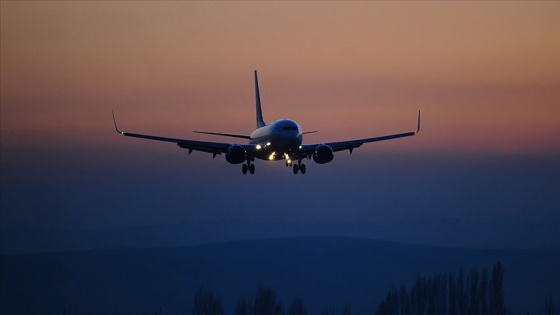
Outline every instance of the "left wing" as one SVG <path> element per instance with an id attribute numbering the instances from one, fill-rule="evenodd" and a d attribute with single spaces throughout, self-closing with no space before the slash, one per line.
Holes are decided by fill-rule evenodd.
<path id="1" fill-rule="evenodd" d="M 339 151 L 348 150 L 351 152 L 355 148 L 357 148 L 366 143 L 388 140 L 412 136 L 416 135 L 420 130 L 420 110 L 418 113 L 418 121 L 417 130 L 415 131 L 376 137 L 360 139 L 344 141 L 327 143 L 322 144 L 327 145 L 335 152 Z M 310 144 L 306 145 L 302 145 L 301 152 L 304 155 L 308 155 L 312 153 L 319 144 Z"/>
<path id="2" fill-rule="evenodd" d="M 225 143 L 198 141 L 185 139 L 171 138 L 158 136 L 124 132 L 118 129 L 115 117 L 113 112 L 113 118 L 116 131 L 124 136 L 133 137 L 152 140 L 169 142 L 176 143 L 179 147 L 184 148 L 189 150 L 189 154 L 193 151 L 199 151 L 208 153 L 212 153 L 214 157 L 219 154 L 227 152 L 228 148 L 233 144 Z M 244 145 L 241 146 L 245 147 Z"/>

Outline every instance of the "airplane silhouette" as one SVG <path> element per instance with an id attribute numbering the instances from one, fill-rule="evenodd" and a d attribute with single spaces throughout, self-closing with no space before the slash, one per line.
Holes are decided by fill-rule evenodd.
<path id="1" fill-rule="evenodd" d="M 226 161 L 232 164 L 242 164 L 242 174 L 254 174 L 255 168 L 253 162 L 257 159 L 272 161 L 284 160 L 287 167 L 292 166 L 293 173 L 306 174 L 306 165 L 302 162 L 305 158 L 312 159 L 319 164 L 324 164 L 332 161 L 334 157 L 334 152 L 349 150 L 350 154 L 355 149 L 366 143 L 388 140 L 416 135 L 420 130 L 420 110 L 418 114 L 417 129 L 414 131 L 375 137 L 336 142 L 332 142 L 312 144 L 303 144 L 303 135 L 317 131 L 310 131 L 304 132 L 298 123 L 289 119 L 282 119 L 266 124 L 263 118 L 257 72 L 255 71 L 256 121 L 257 129 L 248 135 L 202 131 L 193 131 L 197 133 L 215 135 L 244 139 L 248 140 L 248 144 L 212 142 L 173 138 L 125 132 L 118 129 L 114 113 L 113 118 L 116 131 L 124 136 L 175 143 L 181 148 L 188 149 L 190 155 L 194 150 L 213 154 L 214 159 L 217 155 L 225 154 Z"/>

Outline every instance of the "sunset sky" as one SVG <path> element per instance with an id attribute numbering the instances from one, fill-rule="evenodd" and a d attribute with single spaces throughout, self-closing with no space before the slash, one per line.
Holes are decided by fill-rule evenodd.
<path id="1" fill-rule="evenodd" d="M 200 237 L 199 242 L 242 238 L 318 234 L 336 234 L 453 246 L 558 248 L 560 219 L 560 64 L 560 2 L 131 2 L 1 1 L 1 127 L 1 225 L 3 233 L 28 229 L 40 231 L 91 230 L 166 224 L 187 220 L 195 222 L 241 222 L 239 226 L 266 226 L 270 232 L 239 235 L 234 231 L 212 238 Z M 344 151 L 326 166 L 308 162 L 308 175 L 295 177 L 280 163 L 257 162 L 257 175 L 242 177 L 239 165 L 228 165 L 221 155 L 214 160 L 204 153 L 189 153 L 170 144 L 120 137 L 114 132 L 111 111 L 115 110 L 121 130 L 191 139 L 219 141 L 224 139 L 191 133 L 198 130 L 249 134 L 255 128 L 253 70 L 258 69 L 265 120 L 292 118 L 306 130 L 319 130 L 303 140 L 310 143 L 352 139 L 415 130 L 417 110 L 422 110 L 422 132 L 416 137 L 366 145 L 349 154 Z M 450 220 L 463 227 L 466 235 L 432 235 L 434 225 Z M 25 248 L 5 233 L 2 248 Z M 368 223 L 388 233 L 371 233 Z M 479 227 L 485 236 L 469 237 Z"/>

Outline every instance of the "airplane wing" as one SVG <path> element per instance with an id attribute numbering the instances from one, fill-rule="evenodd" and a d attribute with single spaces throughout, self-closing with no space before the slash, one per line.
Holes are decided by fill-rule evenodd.
<path id="1" fill-rule="evenodd" d="M 336 142 L 324 143 L 320 143 L 331 147 L 333 152 L 348 150 L 352 153 L 352 150 L 359 147 L 365 143 L 375 142 L 380 141 L 388 140 L 405 137 L 413 136 L 417 134 L 420 130 L 420 110 L 418 113 L 418 121 L 417 130 L 403 133 L 387 135 L 383 136 L 368 138 Z M 310 156 L 314 152 L 316 147 L 321 144 L 308 144 L 306 145 L 302 145 L 301 151 L 302 155 L 306 155 Z"/>
<path id="2" fill-rule="evenodd" d="M 121 134 L 125 136 L 146 139 L 158 141 L 170 142 L 175 143 L 181 148 L 188 149 L 190 154 L 193 150 L 208 153 L 212 153 L 214 157 L 221 154 L 221 153 L 225 153 L 232 144 L 228 143 L 211 142 L 182 139 L 165 137 L 133 133 L 120 131 L 117 126 L 115 117 L 113 112 L 113 118 L 116 131 Z M 240 145 L 244 147 L 246 145 Z"/>

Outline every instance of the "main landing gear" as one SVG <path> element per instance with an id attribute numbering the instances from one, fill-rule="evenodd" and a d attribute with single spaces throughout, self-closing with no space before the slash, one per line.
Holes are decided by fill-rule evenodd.
<path id="1" fill-rule="evenodd" d="M 254 164 L 252 164 L 250 160 L 247 160 L 247 163 L 242 165 L 242 173 L 246 175 L 248 170 L 251 173 L 249 174 L 254 174 L 255 172 L 255 168 Z"/>
<path id="2" fill-rule="evenodd" d="M 287 158 L 285 162 L 285 166 L 288 167 L 292 167 L 293 169 L 293 173 L 296 174 L 299 172 L 302 174 L 305 174 L 306 172 L 306 165 L 301 163 L 301 159 L 298 159 L 298 163 L 294 165 L 292 160 Z"/>
<path id="3" fill-rule="evenodd" d="M 293 173 L 296 174 L 298 173 L 298 170 L 302 175 L 306 173 L 306 165 L 301 163 L 301 160 L 298 160 L 298 164 L 293 164 Z"/>

